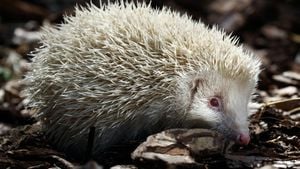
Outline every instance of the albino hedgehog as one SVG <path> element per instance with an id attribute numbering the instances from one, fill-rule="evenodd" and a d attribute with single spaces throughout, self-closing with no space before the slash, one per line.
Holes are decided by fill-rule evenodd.
<path id="1" fill-rule="evenodd" d="M 96 130 L 93 151 L 95 156 L 113 145 L 170 128 L 210 128 L 224 134 L 225 137 L 241 144 L 248 144 L 250 140 L 247 120 L 248 110 L 248 104 L 254 91 L 258 78 L 260 62 L 257 58 L 237 44 L 237 39 L 219 30 L 215 27 L 209 28 L 202 23 L 193 21 L 190 17 L 173 12 L 168 9 L 156 10 L 145 4 L 116 4 L 112 3 L 99 8 L 92 5 L 85 9 L 77 9 L 75 16 L 65 17 L 65 22 L 55 28 L 48 27 L 44 29 L 41 42 L 43 46 L 35 51 L 30 70 L 24 80 L 26 84 L 25 94 L 30 100 L 28 107 L 37 108 L 39 116 L 43 122 L 45 131 L 52 143 L 62 150 L 79 156 L 86 151 L 88 136 L 90 127 L 94 126 Z"/>

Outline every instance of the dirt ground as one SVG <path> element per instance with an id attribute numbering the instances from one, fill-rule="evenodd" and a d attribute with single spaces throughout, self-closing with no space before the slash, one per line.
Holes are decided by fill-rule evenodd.
<path id="1" fill-rule="evenodd" d="M 21 92 L 22 86 L 20 81 L 28 69 L 30 61 L 30 51 L 39 46 L 39 33 L 43 24 L 57 24 L 62 22 L 63 15 L 73 15 L 75 3 L 84 5 L 87 1 L 81 0 L 67 0 L 63 1 L 45 0 L 41 1 L 35 0 L 1 0 L 0 5 L 0 81 L 1 85 L 0 92 L 0 168 L 85 168 L 90 169 L 114 167 L 117 168 L 265 168 L 300 168 L 300 95 L 299 91 L 300 77 L 300 1 L 296 0 L 242 0 L 238 1 L 210 0 L 152 0 L 151 6 L 158 9 L 166 5 L 173 10 L 191 15 L 194 20 L 200 20 L 209 25 L 217 25 L 227 32 L 239 37 L 244 46 L 260 57 L 263 63 L 262 70 L 255 99 L 255 104 L 251 105 L 252 112 L 250 116 L 251 144 L 242 147 L 234 145 L 229 154 L 223 155 L 219 153 L 208 155 L 204 157 L 197 154 L 192 154 L 184 147 L 179 148 L 174 142 L 174 148 L 182 159 L 194 159 L 188 162 L 184 160 L 175 164 L 172 160 L 167 160 L 163 158 L 132 160 L 130 154 L 140 143 L 135 143 L 113 150 L 96 162 L 87 155 L 85 161 L 78 161 L 58 151 L 48 143 L 40 129 L 40 123 L 33 115 L 35 111 L 23 108 L 26 101 Z M 161 154 L 170 156 L 169 151 Z M 95 5 L 99 5 L 99 1 L 95 1 Z"/>

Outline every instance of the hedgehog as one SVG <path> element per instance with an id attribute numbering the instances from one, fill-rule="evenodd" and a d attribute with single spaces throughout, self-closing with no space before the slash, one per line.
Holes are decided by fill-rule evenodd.
<path id="1" fill-rule="evenodd" d="M 77 7 L 73 16 L 65 16 L 63 23 L 55 27 L 48 26 L 44 27 L 41 37 L 41 46 L 34 51 L 30 68 L 24 79 L 25 86 L 24 93 L 29 100 L 27 107 L 37 110 L 37 116 L 42 122 L 47 139 L 60 150 L 79 156 L 86 151 L 90 128 L 95 126 L 95 133 L 92 154 L 97 155 L 113 146 L 171 128 L 207 128 L 222 133 L 226 139 L 231 140 L 242 145 L 247 145 L 250 140 L 248 125 L 248 105 L 251 101 L 256 87 L 260 70 L 260 59 L 240 45 L 237 38 L 221 30 L 216 26 L 209 27 L 200 21 L 193 20 L 187 14 L 180 14 L 165 7 L 159 10 L 155 9 L 144 3 L 111 3 L 98 7 L 91 4 L 87 7 Z"/>

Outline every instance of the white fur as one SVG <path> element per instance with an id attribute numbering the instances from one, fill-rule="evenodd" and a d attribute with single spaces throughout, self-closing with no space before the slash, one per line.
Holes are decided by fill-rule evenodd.
<path id="1" fill-rule="evenodd" d="M 90 125 L 96 127 L 95 154 L 115 143 L 134 138 L 141 133 L 149 133 L 156 132 L 165 128 L 188 126 L 188 121 L 194 121 L 213 124 L 220 124 L 223 117 L 207 108 L 207 98 L 217 92 L 227 92 L 224 97 L 226 98 L 225 106 L 229 109 L 234 122 L 242 130 L 246 130 L 246 122 L 247 114 L 246 105 L 257 80 L 260 63 L 258 59 L 237 44 L 237 40 L 214 27 L 210 29 L 202 23 L 193 21 L 190 17 L 176 13 L 164 8 L 160 11 L 152 9 L 144 4 L 120 4 L 109 4 L 108 6 L 99 8 L 92 6 L 86 9 L 76 9 L 75 16 L 65 17 L 65 22 L 55 28 L 48 27 L 44 28 L 42 39 L 43 46 L 35 51 L 31 70 L 27 75 L 25 79 L 27 86 L 25 93 L 30 100 L 29 107 L 38 108 L 40 117 L 44 120 L 49 139 L 61 149 L 79 154 L 85 150 Z M 190 98 L 190 84 L 197 78 L 204 78 L 205 87 L 199 89 L 192 104 Z"/>

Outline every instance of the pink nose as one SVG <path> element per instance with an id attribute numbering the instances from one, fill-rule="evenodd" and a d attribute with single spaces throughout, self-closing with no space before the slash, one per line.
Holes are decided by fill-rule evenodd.
<path id="1" fill-rule="evenodd" d="M 250 142 L 250 138 L 249 134 L 241 133 L 240 133 L 237 138 L 237 143 L 241 144 L 242 145 L 246 145 Z"/>

